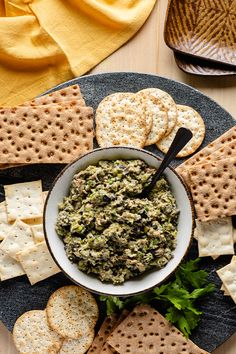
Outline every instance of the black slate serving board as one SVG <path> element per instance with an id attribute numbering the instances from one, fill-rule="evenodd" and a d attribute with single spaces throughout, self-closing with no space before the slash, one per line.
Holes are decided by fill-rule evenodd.
<path id="1" fill-rule="evenodd" d="M 79 84 L 87 104 L 96 109 L 97 105 L 105 96 L 114 92 L 136 92 L 147 87 L 157 87 L 166 91 L 171 94 L 177 103 L 190 105 L 200 113 L 206 123 L 206 136 L 202 147 L 206 145 L 233 126 L 235 122 L 231 116 L 215 102 L 200 92 L 187 85 L 165 78 L 153 75 L 134 73 L 104 73 L 106 74 L 90 75 L 75 79 L 62 84 L 49 91 L 54 91 L 73 84 Z M 202 301 L 199 305 L 204 314 L 199 325 L 191 337 L 194 342 L 207 351 L 211 352 L 236 331 L 236 306 L 229 297 L 224 296 L 220 289 L 220 281 L 215 271 L 230 262 L 231 256 L 222 256 L 214 261 L 209 257 L 202 259 L 201 266 L 209 272 L 209 280 L 215 283 L 216 291 Z M 71 282 L 61 273 L 31 287 L 25 275 L 20 277 L 0 283 L 0 319 L 11 331 L 16 320 L 23 312 L 33 309 L 43 309 L 51 293 L 56 289 Z M 44 165 L 34 165 L 8 169 L 0 172 L 0 200 L 4 199 L 3 185 L 40 179 L 43 181 L 43 189 L 47 190 L 56 176 L 65 165 Z M 188 258 L 197 258 L 197 246 L 194 240 Z M 161 153 L 152 145 L 149 150 L 162 157 Z M 174 167 L 181 163 L 183 159 L 172 162 Z M 103 306 L 101 304 L 101 317 L 105 315 Z M 96 141 L 94 147 L 97 147 Z"/>

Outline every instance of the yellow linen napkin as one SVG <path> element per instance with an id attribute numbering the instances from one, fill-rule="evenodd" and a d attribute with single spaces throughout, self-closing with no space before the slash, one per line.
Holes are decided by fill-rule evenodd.
<path id="1" fill-rule="evenodd" d="M 143 24 L 154 6 L 156 0 L 4 0 L 0 0 L 0 99 L 0 106 L 18 104 L 36 96 L 54 85 L 85 73 L 131 38 Z"/>

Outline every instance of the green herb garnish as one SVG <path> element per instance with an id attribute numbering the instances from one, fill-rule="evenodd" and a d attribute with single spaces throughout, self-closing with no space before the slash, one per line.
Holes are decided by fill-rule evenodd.
<path id="1" fill-rule="evenodd" d="M 107 310 L 107 315 L 122 309 L 124 308 L 128 308 L 140 303 L 150 303 L 156 308 L 160 307 L 164 310 L 165 318 L 177 326 L 187 338 L 191 334 L 192 330 L 197 326 L 201 317 L 202 313 L 195 304 L 196 300 L 205 295 L 214 291 L 215 287 L 212 283 L 207 283 L 208 272 L 198 269 L 200 258 L 198 258 L 182 264 L 176 272 L 173 280 L 168 283 L 155 288 L 149 292 L 124 299 L 114 296 L 100 296 L 100 300 L 106 302 Z"/>

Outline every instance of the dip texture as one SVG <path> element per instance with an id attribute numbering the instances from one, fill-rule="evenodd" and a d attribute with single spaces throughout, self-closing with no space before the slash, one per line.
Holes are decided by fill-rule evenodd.
<path id="1" fill-rule="evenodd" d="M 155 169 L 150 167 L 141 160 L 116 160 L 114 161 L 100 161 L 96 166 L 90 165 L 86 169 L 75 174 L 70 189 L 69 196 L 64 198 L 63 202 L 59 205 L 59 213 L 56 225 L 56 231 L 63 240 L 68 258 L 83 272 L 94 274 L 103 282 L 109 282 L 118 285 L 128 279 L 135 277 L 151 268 L 162 268 L 172 257 L 172 252 L 175 248 L 176 242 L 178 212 L 175 199 L 165 178 L 159 180 L 148 198 L 140 199 L 136 197 L 150 181 Z"/>

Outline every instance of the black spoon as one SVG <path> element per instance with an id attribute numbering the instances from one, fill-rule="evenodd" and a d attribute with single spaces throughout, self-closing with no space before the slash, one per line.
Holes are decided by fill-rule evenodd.
<path id="1" fill-rule="evenodd" d="M 143 198 L 147 197 L 156 184 L 156 183 L 162 174 L 163 172 L 169 164 L 183 148 L 189 141 L 192 137 L 192 133 L 189 129 L 182 127 L 183 128 L 179 128 L 172 143 L 161 164 L 154 175 L 153 176 L 150 184 L 146 187 L 144 189 L 138 196 L 139 198 Z"/>

